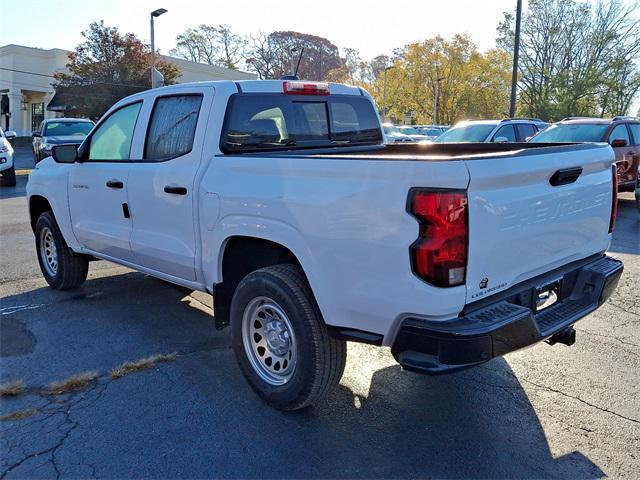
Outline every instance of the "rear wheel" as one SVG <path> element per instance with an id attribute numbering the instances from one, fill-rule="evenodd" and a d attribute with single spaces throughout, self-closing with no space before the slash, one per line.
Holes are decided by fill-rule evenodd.
<path id="1" fill-rule="evenodd" d="M 11 168 L 4 171 L 0 174 L 1 175 L 0 180 L 0 184 L 3 186 L 14 186 L 16 185 L 16 181 L 15 168 L 13 165 Z"/>
<path id="2" fill-rule="evenodd" d="M 88 260 L 86 256 L 75 254 L 67 245 L 63 238 L 52 212 L 44 212 L 37 220 L 35 229 L 37 254 L 41 270 L 46 281 L 53 289 L 65 290 L 79 287 L 86 279 L 88 272 Z"/>
<path id="3" fill-rule="evenodd" d="M 235 291 L 231 306 L 231 321 L 233 333 L 233 345 L 237 360 L 246 379 L 259 396 L 273 407 L 283 410 L 294 410 L 306 407 L 321 399 L 337 385 L 343 373 L 346 360 L 346 342 L 330 337 L 309 286 L 300 268 L 294 265 L 277 265 L 252 272 L 243 279 Z"/>

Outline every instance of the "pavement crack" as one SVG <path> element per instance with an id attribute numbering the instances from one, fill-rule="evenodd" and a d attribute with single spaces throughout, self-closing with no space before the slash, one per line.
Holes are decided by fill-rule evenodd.
<path id="1" fill-rule="evenodd" d="M 557 389 L 544 385 L 533 382 L 524 378 L 520 378 L 520 380 L 525 382 L 536 387 L 550 392 L 559 394 L 568 398 L 576 400 L 588 406 L 598 410 L 604 412 L 611 414 L 628 421 L 640 424 L 640 420 L 625 416 L 616 412 L 607 409 L 591 403 L 579 397 L 569 394 Z"/>

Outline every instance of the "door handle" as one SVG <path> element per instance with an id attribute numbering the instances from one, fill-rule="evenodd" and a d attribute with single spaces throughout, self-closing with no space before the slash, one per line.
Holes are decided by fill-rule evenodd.
<path id="1" fill-rule="evenodd" d="M 121 181 L 114 179 L 106 181 L 106 185 L 107 187 L 115 189 L 121 189 L 124 187 L 124 183 Z"/>
<path id="2" fill-rule="evenodd" d="M 559 170 L 554 173 L 549 180 L 549 183 L 553 186 L 557 186 L 570 184 L 575 182 L 582 173 L 582 167 L 576 167 L 572 168 L 563 169 Z"/>
<path id="3" fill-rule="evenodd" d="M 186 187 L 178 186 L 174 186 L 168 185 L 164 187 L 164 192 L 171 194 L 182 195 L 186 195 L 187 193 L 187 189 Z"/>

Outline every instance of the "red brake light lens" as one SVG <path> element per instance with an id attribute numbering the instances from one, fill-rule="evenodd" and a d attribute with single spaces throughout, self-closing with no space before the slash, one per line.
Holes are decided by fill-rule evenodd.
<path id="1" fill-rule="evenodd" d="M 612 197 L 612 201 L 611 214 L 609 228 L 609 233 L 612 233 L 615 227 L 616 220 L 617 216 L 618 192 L 618 177 L 616 163 L 612 167 L 612 190 L 613 192 Z"/>
<path id="2" fill-rule="evenodd" d="M 443 191 L 413 190 L 410 194 L 410 213 L 417 218 L 420 224 L 420 236 L 411 247 L 411 255 L 412 267 L 415 274 L 430 284 L 440 287 L 450 287 L 464 284 L 466 276 L 468 241 L 468 227 L 467 196 L 465 191 Z"/>
<path id="3" fill-rule="evenodd" d="M 288 81 L 283 82 L 283 93 L 286 94 L 309 95 L 329 95 L 330 93 L 328 83 L 318 82 L 289 81 Z"/>

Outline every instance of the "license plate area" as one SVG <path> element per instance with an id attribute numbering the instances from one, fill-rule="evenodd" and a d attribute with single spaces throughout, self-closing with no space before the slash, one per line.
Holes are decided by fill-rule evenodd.
<path id="1" fill-rule="evenodd" d="M 533 309 L 535 313 L 540 312 L 556 304 L 561 301 L 562 285 L 562 279 L 560 278 L 549 282 L 535 288 L 533 294 Z"/>

